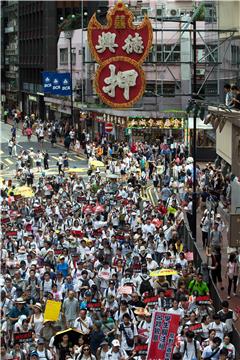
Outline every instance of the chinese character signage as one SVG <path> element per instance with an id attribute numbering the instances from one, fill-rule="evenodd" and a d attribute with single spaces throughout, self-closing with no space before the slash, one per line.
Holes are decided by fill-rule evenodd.
<path id="1" fill-rule="evenodd" d="M 146 16 L 140 25 L 133 25 L 133 15 L 124 4 L 122 1 L 118 1 L 114 7 L 107 13 L 107 25 L 101 25 L 97 20 L 95 15 L 91 18 L 88 28 L 88 41 L 93 56 L 99 65 L 95 78 L 95 84 L 96 90 L 102 101 L 111 107 L 118 108 L 123 108 L 130 107 L 143 96 L 145 88 L 145 75 L 141 66 L 144 60 L 147 56 L 152 45 L 152 27 L 149 19 Z"/>
<path id="2" fill-rule="evenodd" d="M 157 119 L 147 118 L 135 118 L 129 117 L 127 124 L 128 129 L 129 128 L 148 128 L 169 129 L 183 129 L 184 127 L 184 119 L 182 118 L 173 118 L 175 117 L 167 118 L 161 118 Z"/>
<path id="3" fill-rule="evenodd" d="M 43 72 L 42 75 L 43 83 L 43 87 L 44 93 L 48 93 L 58 95 L 64 96 L 68 96 L 71 95 L 71 78 L 70 73 L 65 73 L 47 72 Z"/>
<path id="4" fill-rule="evenodd" d="M 179 315 L 169 313 L 161 312 L 155 312 L 153 315 L 152 324 L 152 328 L 150 340 L 148 349 L 147 360 L 160 360 L 158 359 L 170 360 L 172 359 L 172 355 L 175 344 L 175 340 L 179 325 L 180 317 Z"/>

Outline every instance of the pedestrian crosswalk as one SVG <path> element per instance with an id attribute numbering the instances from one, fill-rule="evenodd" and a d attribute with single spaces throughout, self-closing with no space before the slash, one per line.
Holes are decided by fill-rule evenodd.
<path id="1" fill-rule="evenodd" d="M 0 172 L 1 176 L 7 177 L 16 175 L 15 174 L 16 169 L 15 167 L 17 159 L 17 156 L 10 156 L 8 153 L 8 149 L 0 149 Z M 72 152 L 68 154 L 68 160 L 70 169 L 71 168 L 78 168 L 78 169 L 82 166 L 86 166 L 82 168 L 82 171 L 78 171 L 83 173 L 85 172 L 87 173 L 87 161 L 86 157 L 83 156 L 85 155 L 77 154 L 76 154 Z M 51 152 L 50 150 L 49 155 L 49 170 L 43 170 L 48 174 L 49 172 L 49 175 L 54 175 L 58 174 L 58 169 L 56 164 L 59 158 L 59 156 L 58 152 Z M 34 167 L 33 169 L 35 174 L 35 170 L 38 171 L 35 167 L 35 160 L 34 163 Z M 43 159 L 42 161 L 42 167 L 43 165 Z"/>

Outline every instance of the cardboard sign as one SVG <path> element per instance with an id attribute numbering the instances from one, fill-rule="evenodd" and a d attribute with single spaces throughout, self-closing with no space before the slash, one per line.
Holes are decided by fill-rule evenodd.
<path id="1" fill-rule="evenodd" d="M 101 302 L 90 302 L 92 303 L 88 303 L 87 306 L 88 310 L 99 311 L 101 311 Z"/>
<path id="2" fill-rule="evenodd" d="M 122 286 L 118 288 L 118 293 L 121 294 L 125 294 L 129 295 L 132 294 L 133 291 L 132 286 Z"/>
<path id="3" fill-rule="evenodd" d="M 32 331 L 28 331 L 28 332 L 19 333 L 15 333 L 13 334 L 14 336 L 14 342 L 24 343 L 27 342 L 32 342 L 33 338 L 32 340 Z"/>
<path id="4" fill-rule="evenodd" d="M 198 296 L 197 298 L 196 296 L 196 301 L 199 305 L 206 304 L 210 304 L 210 297 L 208 296 Z"/>
<path id="5" fill-rule="evenodd" d="M 171 360 L 173 351 L 175 345 L 175 341 L 177 333 L 179 326 L 180 316 L 175 314 L 171 314 L 164 312 L 155 312 L 153 315 L 152 326 L 149 344 L 148 349 L 147 360 L 157 360 L 162 359 L 167 360 Z"/>
<path id="6" fill-rule="evenodd" d="M 185 253 L 185 259 L 188 261 L 193 261 L 193 252 L 189 252 Z"/>
<path id="7" fill-rule="evenodd" d="M 202 333 L 203 332 L 202 325 L 201 323 L 197 323 L 199 324 L 190 325 L 189 327 L 189 331 L 192 331 L 196 334 Z"/>
<path id="8" fill-rule="evenodd" d="M 60 312 L 62 303 L 57 301 L 51 300 L 47 300 L 47 301 L 44 314 L 44 321 L 57 321 L 59 317 Z"/>

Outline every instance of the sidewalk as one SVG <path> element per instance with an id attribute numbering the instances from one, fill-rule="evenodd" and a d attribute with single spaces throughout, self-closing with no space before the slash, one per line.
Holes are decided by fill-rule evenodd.
<path id="1" fill-rule="evenodd" d="M 57 144 L 57 146 L 62 148 L 65 149 L 64 142 L 64 138 L 57 138 L 56 146 Z M 79 150 L 78 151 L 75 149 L 70 148 L 70 151 L 83 156 L 87 158 L 85 153 L 83 149 L 82 148 Z M 7 124 L 8 124 L 12 126 L 13 124 L 13 119 L 9 118 L 8 117 Z M 20 122 L 18 125 L 18 129 L 22 130 L 23 126 L 23 122 Z M 45 138 L 44 141 L 46 141 L 50 143 L 50 140 L 47 138 Z"/>
<path id="2" fill-rule="evenodd" d="M 219 285 L 217 286 L 219 294 L 221 298 L 221 300 L 227 300 L 228 293 L 227 295 L 228 280 L 225 276 L 228 258 L 227 250 L 228 246 L 227 232 L 228 224 L 228 215 L 226 211 L 220 206 L 219 205 L 218 210 L 218 211 L 221 215 L 224 222 L 226 226 L 223 232 L 223 239 L 222 262 L 222 278 L 224 289 L 225 290 L 220 289 Z M 202 216 L 202 212 L 198 210 L 197 217 L 197 242 L 198 248 L 201 254 L 203 259 L 206 259 L 206 253 L 202 246 L 202 234 L 200 226 L 200 224 Z M 232 295 L 229 301 L 230 307 L 231 309 L 236 311 L 240 304 L 240 296 L 239 287 L 238 285 L 237 296 L 233 297 Z M 237 322 L 235 323 L 235 327 L 239 333 L 240 331 L 240 317 Z"/>

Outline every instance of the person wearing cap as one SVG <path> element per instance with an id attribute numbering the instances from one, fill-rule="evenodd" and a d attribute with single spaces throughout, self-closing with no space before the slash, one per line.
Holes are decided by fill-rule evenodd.
<path id="1" fill-rule="evenodd" d="M 31 351 L 29 355 L 30 360 L 38 360 L 39 358 L 38 352 L 35 350 L 33 351 Z"/>
<path id="2" fill-rule="evenodd" d="M 210 233 L 210 239 L 209 237 L 210 246 L 214 248 L 221 248 L 222 246 L 223 239 L 222 232 L 218 230 L 218 223 L 216 222 L 214 222 L 213 228 L 211 232 Z"/>
<path id="3" fill-rule="evenodd" d="M 68 274 L 69 270 L 69 266 L 67 262 L 66 263 L 64 255 L 61 255 L 59 258 L 59 263 L 57 265 L 56 269 L 57 271 L 62 273 L 65 278 Z"/>
<path id="4" fill-rule="evenodd" d="M 39 359 L 44 360 L 52 360 L 53 358 L 52 354 L 51 353 L 47 348 L 46 350 L 45 344 L 45 340 L 43 338 L 39 338 L 37 342 L 37 347 L 36 351 L 38 355 Z"/>
<path id="5" fill-rule="evenodd" d="M 159 266 L 156 261 L 152 259 L 152 255 L 148 253 L 146 257 L 147 263 L 147 269 L 148 271 L 152 271 L 158 268 Z"/>
<path id="6" fill-rule="evenodd" d="M 96 358 L 100 360 L 107 359 L 107 354 L 109 350 L 109 345 L 107 341 L 105 339 L 100 345 L 97 350 L 96 354 Z"/>
<path id="7" fill-rule="evenodd" d="M 127 360 L 128 358 L 128 356 L 125 350 L 120 347 L 120 343 L 119 340 L 115 339 L 111 342 L 112 347 L 108 352 L 106 358 L 106 360 Z"/>

